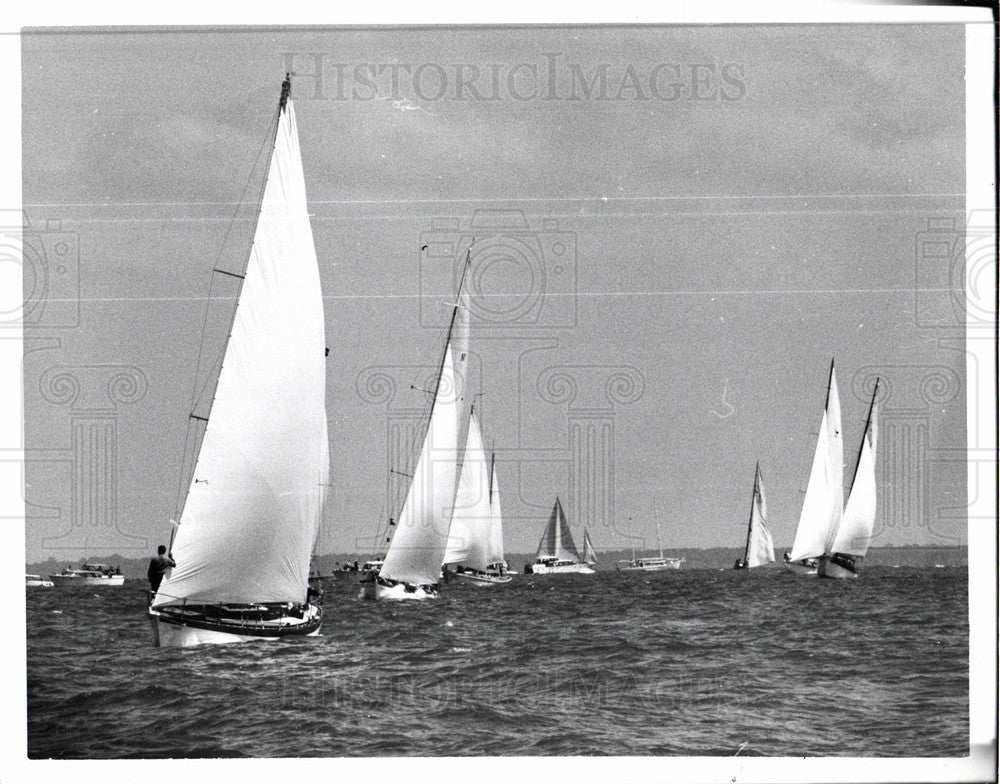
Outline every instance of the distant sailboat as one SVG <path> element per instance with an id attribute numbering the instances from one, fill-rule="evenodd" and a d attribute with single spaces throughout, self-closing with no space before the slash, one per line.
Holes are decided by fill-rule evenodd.
<path id="1" fill-rule="evenodd" d="M 817 575 L 818 559 L 825 554 L 831 533 L 837 526 L 843 513 L 843 446 L 841 428 L 841 413 L 834 366 L 831 362 L 826 400 L 815 452 L 805 496 L 791 553 L 786 552 L 784 558 L 786 568 L 799 574 Z"/>
<path id="2" fill-rule="evenodd" d="M 823 557 L 819 561 L 819 576 L 838 578 L 853 578 L 857 576 L 861 561 L 865 557 L 874 528 L 877 504 L 876 500 L 877 406 L 878 380 L 876 380 L 848 499 L 842 516 Z"/>
<path id="3" fill-rule="evenodd" d="M 595 570 L 593 566 L 582 559 L 576 549 L 565 514 L 557 497 L 556 501 L 537 550 L 535 563 L 525 564 L 524 571 L 528 574 L 573 573 L 593 574 Z"/>
<path id="4" fill-rule="evenodd" d="M 775 560 L 772 538 L 766 524 L 767 509 L 762 477 L 758 463 L 756 468 L 750 515 L 748 524 L 745 550 L 743 558 L 736 561 L 734 569 L 747 569 L 757 567 Z"/>
<path id="5" fill-rule="evenodd" d="M 473 405 L 471 413 L 465 450 L 444 561 L 446 567 L 453 567 L 446 576 L 452 576 L 484 585 L 509 582 L 511 578 L 507 575 L 503 558 L 502 525 L 496 482 L 495 459 L 491 459 L 488 470 L 481 432 Z"/>
<path id="6" fill-rule="evenodd" d="M 329 451 L 325 402 L 326 377 L 325 324 L 318 266 L 311 233 L 290 82 L 286 76 L 275 121 L 269 165 L 250 251 L 234 316 L 198 457 L 171 550 L 177 563 L 160 585 L 148 608 L 156 645 L 178 646 L 318 634 L 323 614 L 309 586 L 309 567 L 329 479 Z"/>
<path id="7" fill-rule="evenodd" d="M 437 597 L 448 542 L 471 410 L 464 404 L 465 398 L 469 335 L 469 300 L 464 284 L 470 261 L 467 255 L 445 343 L 426 433 L 403 507 L 383 563 L 377 574 L 372 572 L 363 584 L 363 596 L 369 599 L 424 599 Z"/>
<path id="8" fill-rule="evenodd" d="M 631 560 L 627 561 L 619 561 L 616 568 L 621 571 L 654 571 L 675 570 L 679 569 L 685 560 L 683 557 L 666 557 L 663 552 L 661 531 L 659 522 L 656 516 L 654 506 L 654 515 L 656 519 L 657 537 L 659 556 L 636 557 L 634 545 Z"/>

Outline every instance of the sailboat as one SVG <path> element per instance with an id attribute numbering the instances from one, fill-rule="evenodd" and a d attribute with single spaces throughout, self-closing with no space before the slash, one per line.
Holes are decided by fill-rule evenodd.
<path id="1" fill-rule="evenodd" d="M 827 544 L 843 513 L 843 448 L 841 428 L 841 413 L 834 364 L 831 360 L 826 400 L 810 474 L 792 550 L 784 554 L 785 567 L 798 574 L 817 575 L 818 559 L 826 553 Z"/>
<path id="2" fill-rule="evenodd" d="M 767 509 L 762 477 L 758 462 L 756 467 L 750 514 L 747 530 L 746 544 L 743 558 L 736 561 L 734 569 L 748 569 L 756 567 L 775 561 L 772 537 L 766 525 Z"/>
<path id="3" fill-rule="evenodd" d="M 502 524 L 496 481 L 495 455 L 491 458 L 488 471 L 481 432 L 473 405 L 471 409 L 468 433 L 444 560 L 445 568 L 452 566 L 445 577 L 456 577 L 482 585 L 510 582 L 503 557 Z"/>
<path id="4" fill-rule="evenodd" d="M 456 301 L 453 308 L 425 435 L 408 491 L 383 563 L 378 572 L 371 572 L 363 583 L 362 595 L 368 599 L 428 599 L 438 595 L 456 500 L 464 447 L 470 425 L 471 409 L 464 406 L 469 342 L 469 297 L 463 285 L 471 262 L 467 252 Z"/>
<path id="5" fill-rule="evenodd" d="M 574 573 L 595 574 L 594 566 L 584 561 L 576 550 L 565 514 L 558 496 L 552 511 L 537 550 L 535 563 L 525 564 L 524 570 L 526 574 Z"/>
<path id="6" fill-rule="evenodd" d="M 662 542 L 660 525 L 654 510 L 654 517 L 656 517 L 657 537 L 659 556 L 643 557 L 636 558 L 634 544 L 631 561 L 619 561 L 616 568 L 621 571 L 660 571 L 680 568 L 685 559 L 681 558 L 664 556 Z"/>
<path id="7" fill-rule="evenodd" d="M 822 577 L 843 578 L 857 578 L 860 563 L 866 554 L 874 527 L 877 504 L 876 499 L 877 405 L 878 380 L 876 380 L 847 503 L 842 516 L 823 557 L 819 560 L 818 573 Z"/>
<path id="8" fill-rule="evenodd" d="M 171 542 L 171 553 L 177 565 L 166 574 L 147 609 L 157 646 L 177 646 L 279 638 L 291 635 L 317 635 L 323 616 L 309 583 L 309 569 L 329 479 L 329 450 L 325 401 L 326 377 L 325 323 L 318 266 L 311 232 L 290 80 L 286 75 L 275 119 L 269 162 L 251 247 L 241 286 L 208 417 L 190 416 L 206 425 L 180 519 Z"/>

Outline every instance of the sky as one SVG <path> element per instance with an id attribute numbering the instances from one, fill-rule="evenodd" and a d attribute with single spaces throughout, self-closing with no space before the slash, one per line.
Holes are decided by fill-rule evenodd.
<path id="1" fill-rule="evenodd" d="M 882 378 L 878 518 L 873 545 L 965 543 L 966 430 L 962 268 L 951 256 L 965 212 L 964 36 L 955 26 L 745 26 L 628 28 L 450 28 L 253 31 L 29 32 L 22 37 L 23 199 L 39 264 L 25 266 L 25 412 L 28 561 L 102 554 L 142 555 L 166 539 L 181 504 L 188 426 L 224 340 L 230 283 L 211 269 L 241 270 L 248 249 L 265 145 L 284 72 L 290 68 L 331 347 L 327 393 L 333 481 L 317 549 L 369 555 L 378 547 L 386 509 L 397 505 L 415 449 L 394 449 L 393 433 L 418 430 L 426 407 L 425 382 L 439 358 L 460 256 L 472 237 L 477 239 L 472 279 L 474 375 L 485 438 L 496 449 L 508 552 L 533 552 L 556 495 L 562 499 L 579 544 L 586 526 L 597 549 L 654 548 L 659 521 L 664 547 L 742 546 L 757 460 L 761 461 L 775 543 L 790 547 L 815 446 L 831 358 L 835 358 L 843 408 L 846 477 L 851 475 L 875 376 Z"/>

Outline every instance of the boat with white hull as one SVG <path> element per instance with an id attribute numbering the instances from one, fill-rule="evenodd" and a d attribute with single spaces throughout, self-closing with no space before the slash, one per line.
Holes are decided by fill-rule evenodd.
<path id="1" fill-rule="evenodd" d="M 470 425 L 471 409 L 465 405 L 469 342 L 469 298 L 464 285 L 471 259 L 468 252 L 459 285 L 457 300 L 453 307 L 424 440 L 398 521 L 391 521 L 394 531 L 383 564 L 362 583 L 362 597 L 368 599 L 422 600 L 438 596 L 455 506 L 464 451 Z"/>
<path id="2" fill-rule="evenodd" d="M 633 546 L 632 559 L 619 561 L 616 567 L 619 571 L 655 571 L 676 570 L 680 569 L 685 560 L 683 557 L 670 557 L 664 556 L 662 545 L 661 528 L 657 517 L 656 519 L 657 537 L 659 556 L 636 557 Z"/>
<path id="3" fill-rule="evenodd" d="M 211 405 L 206 416 L 190 416 L 205 425 L 200 447 L 170 551 L 177 565 L 169 570 L 152 599 L 148 612 L 156 646 L 180 646 L 272 639 L 319 634 L 323 611 L 309 582 L 310 564 L 329 480 L 329 447 L 325 406 L 326 364 L 325 321 L 318 266 L 312 238 L 290 81 L 286 76 L 272 128 L 270 155 L 250 252 L 243 275 L 224 273 L 241 279 L 240 290 Z"/>
<path id="4" fill-rule="evenodd" d="M 595 567 L 581 558 L 575 547 L 568 522 L 558 496 L 537 550 L 535 563 L 525 564 L 524 570 L 525 574 L 554 574 L 558 573 L 595 574 Z"/>
<path id="5" fill-rule="evenodd" d="M 841 427 L 841 412 L 834 363 L 831 362 L 825 405 L 807 487 L 792 549 L 784 554 L 784 567 L 793 573 L 809 576 L 817 575 L 820 556 L 825 554 L 829 538 L 838 524 L 843 513 L 843 445 Z"/>
<path id="6" fill-rule="evenodd" d="M 54 587 L 54 581 L 44 578 L 40 575 L 32 574 L 25 574 L 25 587 L 36 587 L 49 588 Z"/>
<path id="7" fill-rule="evenodd" d="M 106 564 L 85 563 L 78 569 L 68 567 L 58 574 L 50 575 L 49 579 L 54 587 L 91 586 L 118 587 L 124 585 L 124 577 L 116 567 L 112 567 Z"/>
<path id="8" fill-rule="evenodd" d="M 748 523 L 745 550 L 742 558 L 736 561 L 734 568 L 738 570 L 755 568 L 771 562 L 775 560 L 772 537 L 766 525 L 767 507 L 762 476 L 758 462 L 756 467 L 750 514 Z"/>
<path id="9" fill-rule="evenodd" d="M 862 561 L 867 552 L 874 527 L 877 508 L 876 469 L 877 439 L 877 399 L 879 379 L 876 379 L 865 427 L 863 434 L 847 504 L 824 555 L 819 561 L 818 576 L 844 579 L 856 578 Z"/>

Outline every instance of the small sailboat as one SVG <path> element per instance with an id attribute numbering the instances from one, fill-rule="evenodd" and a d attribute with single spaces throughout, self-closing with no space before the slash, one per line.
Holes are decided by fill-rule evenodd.
<path id="1" fill-rule="evenodd" d="M 488 471 L 481 432 L 473 405 L 471 411 L 466 444 L 444 560 L 447 579 L 453 577 L 484 585 L 510 582 L 503 557 L 502 530 L 498 493 L 496 489 L 495 455 L 491 459 Z"/>
<path id="2" fill-rule="evenodd" d="M 772 538 L 766 524 L 767 507 L 762 477 L 758 462 L 755 471 L 755 478 L 744 554 L 742 559 L 737 560 L 734 569 L 748 569 L 757 567 L 775 560 Z"/>
<path id="3" fill-rule="evenodd" d="M 537 550 L 535 563 L 525 564 L 524 570 L 526 574 L 575 573 L 590 574 L 595 573 L 594 566 L 584 561 L 576 549 L 567 520 L 558 496 Z"/>
<path id="4" fill-rule="evenodd" d="M 329 447 L 325 406 L 326 372 L 325 323 L 318 267 L 309 219 L 290 79 L 285 77 L 274 122 L 270 155 L 253 238 L 231 326 L 209 414 L 204 420 L 204 435 L 170 551 L 177 565 L 168 572 L 151 601 L 148 613 L 157 646 L 183 646 L 319 634 L 323 614 L 309 583 L 311 554 L 317 537 L 329 476 Z"/>
<path id="5" fill-rule="evenodd" d="M 843 512 L 843 449 L 840 405 L 834 365 L 831 361 L 826 400 L 810 474 L 792 550 L 784 553 L 784 564 L 787 569 L 801 575 L 817 575 L 818 559 L 825 554 L 831 532 L 837 527 Z"/>
<path id="6" fill-rule="evenodd" d="M 463 454 L 472 411 L 465 404 L 469 335 L 469 298 L 463 284 L 471 261 L 467 252 L 456 303 L 453 308 L 425 435 L 408 491 L 383 563 L 377 573 L 372 572 L 362 584 L 362 595 L 367 599 L 428 599 L 438 595 L 456 500 Z"/>
<path id="7" fill-rule="evenodd" d="M 681 558 L 664 556 L 663 551 L 660 525 L 657 516 L 656 521 L 659 556 L 641 557 L 637 558 L 633 546 L 632 558 L 628 561 L 620 561 L 616 568 L 621 571 L 653 571 L 676 570 L 680 568 L 685 559 Z"/>
<path id="8" fill-rule="evenodd" d="M 855 472 L 846 506 L 824 556 L 819 560 L 818 574 L 823 577 L 842 578 L 854 578 L 867 551 L 874 527 L 877 506 L 876 499 L 877 409 L 878 379 L 876 381 L 855 468 Z"/>

